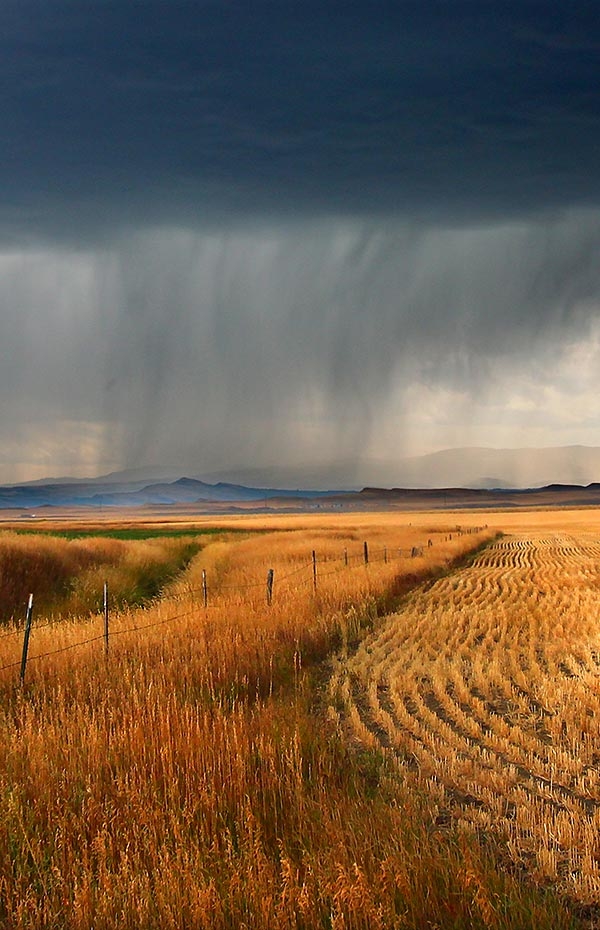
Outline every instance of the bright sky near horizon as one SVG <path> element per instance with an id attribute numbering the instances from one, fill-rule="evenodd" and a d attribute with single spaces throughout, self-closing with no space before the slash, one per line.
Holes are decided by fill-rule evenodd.
<path id="1" fill-rule="evenodd" d="M 4 129 L 0 151 L 0 482 L 158 464 L 196 474 L 247 469 L 330 467 L 341 461 L 356 463 L 357 483 L 369 483 L 368 463 L 455 446 L 600 445 L 600 16 L 596 2 L 391 0 L 348 2 L 125 0 L 5 0 L 0 35 L 0 90 Z"/>

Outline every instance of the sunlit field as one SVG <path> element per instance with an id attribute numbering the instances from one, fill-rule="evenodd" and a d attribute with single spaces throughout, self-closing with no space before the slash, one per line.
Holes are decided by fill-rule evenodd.
<path id="1" fill-rule="evenodd" d="M 37 611 L 59 617 L 80 615 L 97 610 L 101 602 L 104 582 L 108 583 L 113 601 L 119 604 L 140 604 L 157 594 L 164 585 L 181 571 L 200 546 L 196 538 L 160 538 L 126 541 L 116 538 L 88 537 L 68 539 L 51 535 L 0 533 L 0 624 L 17 620 L 23 613 L 28 594 L 33 594 Z"/>
<path id="2" fill-rule="evenodd" d="M 384 747 L 436 802 L 439 822 L 452 821 L 486 836 L 493 833 L 502 838 L 509 861 L 541 882 L 551 883 L 582 904 L 600 903 L 600 745 L 597 733 L 600 713 L 600 543 L 596 534 L 580 530 L 576 533 L 525 533 L 497 541 L 466 568 L 415 594 L 405 608 L 382 624 L 347 661 L 341 659 L 330 687 L 337 721 L 370 747 Z"/>
<path id="3" fill-rule="evenodd" d="M 23 629 L 16 611 L 0 626 L 0 925 L 7 928 L 380 928 L 465 927 L 558 928 L 590 926 L 600 899 L 597 835 L 600 782 L 597 776 L 600 642 L 600 520 L 593 511 L 560 513 L 367 515 L 230 518 L 219 520 L 216 536 L 203 532 L 215 523 L 197 521 L 197 535 L 135 541 L 0 535 L 2 584 L 19 554 L 91 551 L 97 560 L 75 565 L 49 611 L 35 612 L 24 682 L 20 682 Z M 168 569 L 142 608 L 113 596 L 107 644 L 99 593 L 109 567 L 116 593 L 120 569 L 159 552 Z M 73 606 L 84 578 L 89 593 L 79 616 Z M 102 561 L 118 542 L 122 559 Z"/>

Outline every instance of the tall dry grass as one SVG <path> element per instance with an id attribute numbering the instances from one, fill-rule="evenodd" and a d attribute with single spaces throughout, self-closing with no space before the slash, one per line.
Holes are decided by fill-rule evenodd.
<path id="1" fill-rule="evenodd" d="M 328 720 L 320 695 L 323 675 L 319 661 L 374 626 L 393 589 L 400 594 L 418 578 L 443 569 L 485 538 L 485 534 L 447 538 L 447 529 L 437 531 L 421 557 L 391 559 L 391 550 L 426 543 L 419 527 L 370 532 L 371 565 L 363 566 L 361 533 L 333 526 L 330 532 L 295 531 L 207 546 L 164 600 L 143 612 L 127 611 L 113 618 L 109 660 L 97 642 L 31 661 L 25 689 L 18 689 L 12 668 L 1 673 L 0 760 L 0 926 L 7 928 L 150 928 L 415 928 L 432 927 L 567 928 L 576 924 L 551 896 L 541 896 L 495 869 L 493 852 L 467 836 L 437 826 L 427 800 L 401 781 L 381 752 L 368 752 L 345 740 Z M 30 650 L 37 656 L 93 637 L 101 628 L 98 619 L 34 628 Z M 0 638 L 0 666 L 18 656 L 19 642 Z M 274 605 L 265 605 L 266 569 L 275 569 Z M 318 550 L 318 588 L 314 592 L 310 552 Z M 209 605 L 204 609 L 201 585 L 203 568 L 209 579 Z M 380 556 L 387 545 L 390 562 Z"/>
<path id="2" fill-rule="evenodd" d="M 103 583 L 108 581 L 114 602 L 120 605 L 140 603 L 152 596 L 180 570 L 199 547 L 199 543 L 190 540 L 165 538 L 133 541 L 105 538 L 66 539 L 41 534 L 23 535 L 13 532 L 0 533 L 0 625 L 22 618 L 29 594 L 33 593 L 36 612 L 52 612 L 58 615 L 76 616 L 98 609 L 102 599 Z"/>

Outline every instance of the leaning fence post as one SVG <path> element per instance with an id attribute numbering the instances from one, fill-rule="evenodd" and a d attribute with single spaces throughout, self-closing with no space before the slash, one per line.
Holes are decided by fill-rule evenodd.
<path id="1" fill-rule="evenodd" d="M 274 575 L 274 571 L 272 568 L 268 570 L 267 577 L 267 605 L 271 606 L 272 602 L 273 586 Z"/>
<path id="2" fill-rule="evenodd" d="M 315 593 L 317 589 L 317 561 L 316 552 L 314 549 L 312 552 L 313 576 L 313 584 Z"/>
<path id="3" fill-rule="evenodd" d="M 364 564 L 368 566 L 369 560 L 368 544 L 365 540 L 364 545 Z"/>
<path id="4" fill-rule="evenodd" d="M 25 628 L 20 673 L 20 684 L 23 685 L 24 683 L 28 651 L 32 620 L 33 594 L 30 594 L 27 607 Z"/>
<path id="5" fill-rule="evenodd" d="M 202 571 L 202 579 L 203 599 L 204 607 L 207 608 L 208 604 L 207 574 L 205 568 Z"/>
<path id="6" fill-rule="evenodd" d="M 104 648 L 105 656 L 108 657 L 109 647 L 109 613 L 108 590 L 108 582 L 105 580 L 103 591 L 103 600 L 104 622 Z"/>

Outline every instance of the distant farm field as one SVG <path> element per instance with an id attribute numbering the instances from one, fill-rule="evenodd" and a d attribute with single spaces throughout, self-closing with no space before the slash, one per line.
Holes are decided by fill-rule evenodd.
<path id="1" fill-rule="evenodd" d="M 600 519 L 594 511 L 561 512 L 251 517 L 199 523 L 196 538 L 178 534 L 179 527 L 140 523 L 134 537 L 152 528 L 151 539 L 90 539 L 82 541 L 99 558 L 68 577 L 74 591 L 82 575 L 99 589 L 105 568 L 100 554 L 114 545 L 138 565 L 158 552 L 170 569 L 144 606 L 111 602 L 109 640 L 100 607 L 75 616 L 72 608 L 34 615 L 26 673 L 20 682 L 23 630 L 18 617 L 0 629 L 0 922 L 2 928 L 389 928 L 455 927 L 546 928 L 593 926 L 600 909 L 600 776 Z M 44 550 L 49 539 L 28 536 L 23 558 Z M 15 559 L 20 543 L 0 533 L 0 549 Z M 53 555 L 77 552 L 82 540 L 62 539 Z M 85 524 L 58 524 L 52 530 L 87 535 Z"/>

